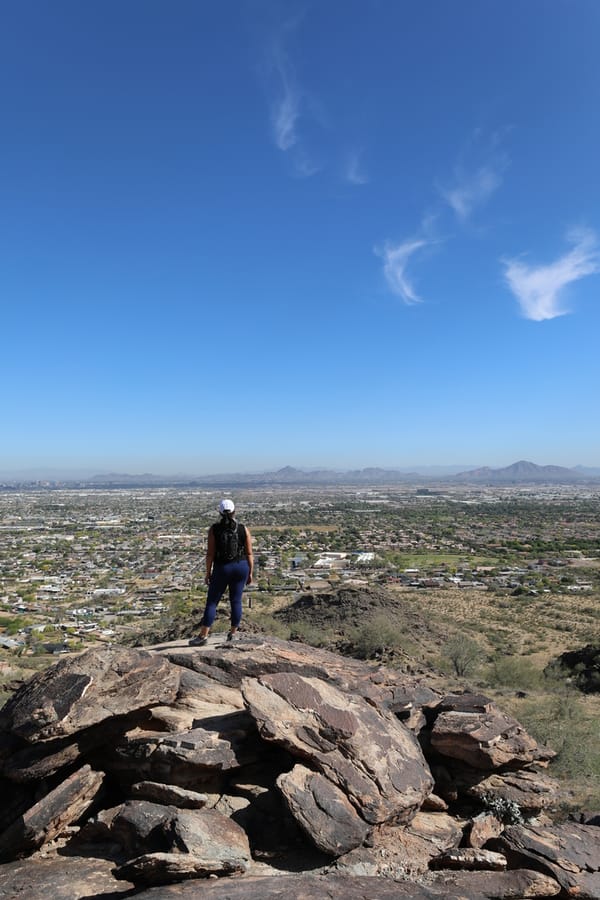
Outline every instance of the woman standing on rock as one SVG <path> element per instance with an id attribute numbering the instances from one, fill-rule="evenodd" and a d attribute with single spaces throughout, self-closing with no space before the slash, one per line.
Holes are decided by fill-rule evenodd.
<path id="1" fill-rule="evenodd" d="M 230 499 L 223 499 L 219 505 L 220 521 L 211 526 L 208 533 L 208 543 L 206 557 L 206 582 L 208 586 L 207 601 L 203 616 L 199 635 L 190 641 L 190 646 L 201 646 L 207 643 L 207 637 L 215 618 L 217 605 L 228 587 L 231 612 L 231 623 L 227 638 L 228 642 L 232 640 L 242 618 L 242 597 L 244 586 L 252 583 L 253 565 L 252 539 L 248 528 L 235 520 L 235 505 Z"/>

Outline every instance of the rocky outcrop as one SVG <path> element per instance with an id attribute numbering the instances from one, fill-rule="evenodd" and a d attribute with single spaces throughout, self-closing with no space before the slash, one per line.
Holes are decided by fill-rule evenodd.
<path id="1" fill-rule="evenodd" d="M 442 695 L 424 679 L 274 638 L 246 636 L 227 646 L 212 638 L 204 648 L 190 648 L 180 641 L 147 651 L 108 647 L 65 660 L 21 686 L 0 712 L 0 860 L 0 896 L 46 897 L 41 876 L 53 882 L 55 900 L 119 894 L 135 885 L 136 896 L 301 898 L 332 897 L 540 897 L 579 891 L 579 897 L 600 897 L 595 859 L 600 859 L 596 824 L 543 825 L 531 817 L 550 809 L 559 787 L 543 770 L 553 756 L 487 698 L 472 694 Z M 69 894 L 64 872 L 73 869 Z"/>
<path id="2" fill-rule="evenodd" d="M 293 812 L 309 834 L 313 833 L 314 816 L 319 818 L 319 846 L 338 855 L 362 843 L 371 826 L 392 820 L 408 822 L 432 790 L 433 781 L 417 739 L 392 713 L 374 707 L 361 697 L 353 697 L 319 679 L 309 678 L 289 673 L 244 680 L 241 691 L 263 739 L 281 744 L 296 758 L 304 760 L 311 768 L 297 767 L 291 773 L 281 775 L 278 782 Z M 332 831 L 331 842 L 324 838 L 330 821 Z M 304 795 L 309 802 L 303 810 Z M 340 829 L 346 832 L 344 840 L 339 833 Z"/>
<path id="3" fill-rule="evenodd" d="M 441 755 L 460 760 L 477 769 L 491 770 L 509 766 L 520 767 L 532 763 L 546 763 L 556 755 L 549 748 L 540 748 L 516 720 L 500 711 L 487 698 L 476 695 L 459 695 L 445 698 L 437 707 L 438 714 L 431 732 L 431 744 Z"/>
<path id="4" fill-rule="evenodd" d="M 492 843 L 513 863 L 540 871 L 554 878 L 566 895 L 581 898 L 600 898 L 600 827 L 569 822 L 562 824 L 541 828 L 533 826 L 510 826 Z"/>

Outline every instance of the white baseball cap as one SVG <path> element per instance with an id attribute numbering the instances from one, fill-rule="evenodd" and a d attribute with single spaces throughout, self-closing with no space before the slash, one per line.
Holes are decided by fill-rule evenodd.
<path id="1" fill-rule="evenodd" d="M 235 509 L 235 506 L 232 500 L 228 499 L 224 499 L 219 503 L 218 510 L 221 514 L 229 512 L 229 513 L 233 513 Z"/>

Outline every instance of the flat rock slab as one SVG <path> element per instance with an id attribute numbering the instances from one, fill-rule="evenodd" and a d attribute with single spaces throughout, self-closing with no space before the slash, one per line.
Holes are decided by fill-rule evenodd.
<path id="1" fill-rule="evenodd" d="M 136 894 L 136 900 L 166 900 L 171 897 L 184 898 L 188 900 L 291 900 L 379 900 L 397 900 L 404 897 L 414 900 L 436 900 L 440 898 L 451 900 L 484 900 L 486 894 L 455 892 L 451 889 L 433 887 L 383 878 L 365 877 L 319 876 L 303 874 L 299 876 L 247 877 L 216 880 L 199 880 L 158 888 L 151 888 Z"/>
<path id="2" fill-rule="evenodd" d="M 153 652 L 162 654 L 180 666 L 187 666 L 216 680 L 220 672 L 223 682 L 230 686 L 239 686 L 244 677 L 258 677 L 266 674 L 293 672 L 300 675 L 328 680 L 342 691 L 361 696 L 384 708 L 388 708 L 409 721 L 421 722 L 418 712 L 423 708 L 437 706 L 441 694 L 428 684 L 425 677 L 407 675 L 378 665 L 341 656 L 335 653 L 300 643 L 252 635 L 241 635 L 236 641 L 224 647 L 182 648 L 180 642 L 154 648 Z"/>
<path id="3" fill-rule="evenodd" d="M 145 800 L 165 805 L 170 805 L 182 809 L 199 809 L 205 807 L 209 801 L 206 794 L 184 789 L 174 785 L 146 781 L 133 784 L 131 788 L 132 799 Z"/>
<path id="4" fill-rule="evenodd" d="M 100 858 L 54 856 L 50 858 L 43 858 L 39 855 L 0 866 L 0 899 L 5 900 L 47 900 L 51 896 L 52 900 L 88 900 L 106 895 L 108 900 L 115 900 L 119 895 L 128 896 L 134 886 L 132 882 L 116 881 L 112 872 L 114 865 L 112 861 Z"/>
<path id="5" fill-rule="evenodd" d="M 575 895 L 579 898 L 600 898 L 600 827 L 568 822 L 560 825 L 541 827 L 509 826 L 499 838 L 490 843 L 493 848 L 505 853 L 510 865 L 535 868 L 553 877 L 569 895 Z"/>
<path id="6" fill-rule="evenodd" d="M 477 769 L 484 770 L 491 770 L 505 766 L 523 766 L 537 761 L 544 762 L 554 757 L 555 753 L 547 748 L 540 748 L 537 743 L 526 731 L 517 720 L 503 713 L 492 704 L 490 709 L 482 712 L 457 710 L 442 711 L 435 720 L 431 733 L 431 746 L 441 755 L 463 761 Z"/>
<path id="7" fill-rule="evenodd" d="M 204 855 L 200 856 L 192 853 L 160 853 L 156 852 L 136 858 L 116 868 L 113 873 L 117 879 L 125 879 L 137 885 L 148 886 L 178 883 L 190 879 L 205 879 L 212 875 L 224 876 L 244 873 L 249 862 L 232 857 L 227 859 L 214 859 Z"/>
<path id="8" fill-rule="evenodd" d="M 159 732 L 147 732 L 137 729 L 124 737 L 116 744 L 110 754 L 106 753 L 103 759 L 106 771 L 123 780 L 143 780 L 178 785 L 185 789 L 205 788 L 206 783 L 219 775 L 260 759 L 262 754 L 255 723 L 245 710 L 238 710 L 229 717 L 226 729 L 212 731 L 213 721 L 206 720 L 207 728 L 197 727 L 181 733 Z"/>
<path id="9" fill-rule="evenodd" d="M 0 836 L 0 860 L 13 859 L 16 855 L 37 849 L 55 838 L 69 825 L 77 821 L 89 808 L 101 789 L 104 778 L 104 773 L 93 771 L 89 765 L 85 765 L 50 792 L 11 824 Z"/>
<path id="10" fill-rule="evenodd" d="M 309 763 L 343 792 L 365 822 L 372 825 L 390 820 L 409 821 L 432 789 L 432 777 L 417 740 L 411 732 L 401 724 L 393 714 L 376 708 L 361 697 L 353 697 L 319 679 L 302 677 L 291 672 L 252 679 L 244 679 L 242 693 L 252 715 L 256 719 L 261 737 L 284 746 L 291 754 Z"/>
<path id="11" fill-rule="evenodd" d="M 471 872 L 436 873 L 435 879 L 430 885 L 453 892 L 449 896 L 459 895 L 470 900 L 474 896 L 480 896 L 495 900 L 528 900 L 528 898 L 546 898 L 555 896 L 561 892 L 560 884 L 552 878 L 534 870 L 516 869 L 508 872 L 475 871 Z"/>
<path id="12" fill-rule="evenodd" d="M 174 701 L 178 692 L 180 671 L 168 661 L 148 652 L 123 648 L 103 648 L 90 650 L 76 657 L 62 660 L 55 665 L 33 677 L 12 696 L 0 712 L 0 730 L 16 735 L 31 743 L 68 736 L 105 720 Z"/>

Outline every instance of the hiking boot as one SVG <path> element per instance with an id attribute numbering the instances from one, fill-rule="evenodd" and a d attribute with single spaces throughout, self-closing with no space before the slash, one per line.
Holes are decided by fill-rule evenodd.
<path id="1" fill-rule="evenodd" d="M 226 639 L 227 642 L 229 642 L 233 641 L 234 637 L 234 633 L 230 631 L 231 632 L 228 632 Z"/>
<path id="2" fill-rule="evenodd" d="M 202 646 L 207 644 L 207 637 L 205 636 L 203 637 L 201 636 L 197 636 L 189 640 L 189 646 Z"/>

